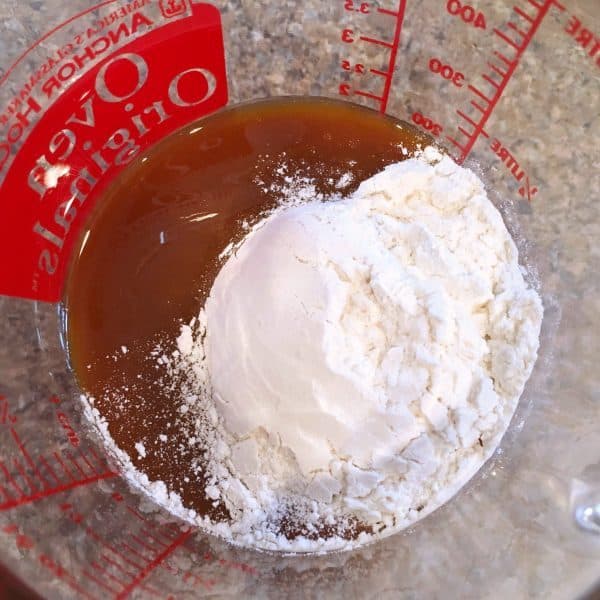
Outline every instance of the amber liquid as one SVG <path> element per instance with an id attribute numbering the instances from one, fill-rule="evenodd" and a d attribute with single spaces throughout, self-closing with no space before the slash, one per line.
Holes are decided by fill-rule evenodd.
<path id="1" fill-rule="evenodd" d="M 186 323 L 199 313 L 220 265 L 218 255 L 234 239 L 242 236 L 241 221 L 254 221 L 261 212 L 277 203 L 280 197 L 269 188 L 282 180 L 277 170 L 285 161 L 290 171 L 316 180 L 317 191 L 327 195 L 340 192 L 335 186 L 343 173 L 352 172 L 354 182 L 343 190 L 350 194 L 360 183 L 387 165 L 407 158 L 402 148 L 411 152 L 431 141 L 409 125 L 352 104 L 313 98 L 290 98 L 261 101 L 228 109 L 185 127 L 136 159 L 109 187 L 91 217 L 70 269 L 65 295 L 68 348 L 71 364 L 82 390 L 95 398 L 95 406 L 106 419 L 114 441 L 151 480 L 161 480 L 181 495 L 185 505 L 216 519 L 228 518 L 223 506 L 213 507 L 205 498 L 203 480 L 193 469 L 194 457 L 179 450 L 185 434 L 177 429 L 179 403 L 158 379 L 162 373 L 148 356 L 158 341 L 175 340 L 182 322 Z M 145 444 L 146 456 L 141 458 L 134 447 L 139 440 Z M 159 434 L 167 434 L 167 442 L 158 441 Z"/>

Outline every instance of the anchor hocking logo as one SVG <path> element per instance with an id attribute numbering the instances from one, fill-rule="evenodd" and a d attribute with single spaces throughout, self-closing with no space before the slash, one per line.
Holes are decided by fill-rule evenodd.
<path id="1" fill-rule="evenodd" d="M 165 18 L 171 18 L 185 13 L 186 9 L 186 5 L 185 0 L 160 0 L 159 5 L 162 13 Z"/>

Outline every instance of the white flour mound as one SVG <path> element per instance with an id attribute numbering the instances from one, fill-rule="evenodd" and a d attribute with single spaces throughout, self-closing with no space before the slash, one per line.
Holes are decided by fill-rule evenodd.
<path id="1" fill-rule="evenodd" d="M 280 208 L 253 227 L 219 272 L 200 318 L 182 328 L 174 370 L 185 374 L 188 388 L 195 390 L 182 404 L 193 440 L 204 440 L 203 467 L 210 475 L 206 495 L 227 507 L 232 521 L 217 524 L 188 513 L 181 515 L 236 543 L 271 550 L 313 552 L 349 548 L 405 528 L 450 499 L 490 457 L 507 427 L 535 362 L 543 310 L 539 296 L 524 282 L 514 242 L 476 175 L 430 147 L 418 156 L 390 166 L 363 183 L 350 198 L 328 202 L 312 201 Z"/>

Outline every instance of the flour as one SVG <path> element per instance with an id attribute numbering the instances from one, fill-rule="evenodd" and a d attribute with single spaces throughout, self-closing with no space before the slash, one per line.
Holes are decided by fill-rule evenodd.
<path id="1" fill-rule="evenodd" d="M 146 490 L 155 485 L 155 499 L 180 516 L 238 544 L 274 550 L 313 552 L 347 548 L 390 534 L 417 521 L 451 498 L 490 457 L 507 427 L 537 355 L 542 309 L 540 298 L 523 280 L 515 245 L 476 175 L 429 147 L 419 156 L 391 166 L 363 183 L 352 196 L 327 202 L 281 169 L 289 200 L 250 228 L 244 240 L 224 253 L 225 263 L 198 318 L 182 327 L 173 352 L 157 347 L 155 360 L 177 384 L 174 394 L 181 398 L 181 422 L 193 447 L 201 444 L 197 465 L 208 474 L 206 497 L 226 507 L 232 519 L 217 523 L 184 508 L 176 495 L 144 477 L 129 477 Z"/>
<path id="2" fill-rule="evenodd" d="M 146 456 L 146 450 L 144 444 L 141 442 L 137 442 L 136 441 L 135 448 L 138 454 L 141 458 L 145 458 Z"/>

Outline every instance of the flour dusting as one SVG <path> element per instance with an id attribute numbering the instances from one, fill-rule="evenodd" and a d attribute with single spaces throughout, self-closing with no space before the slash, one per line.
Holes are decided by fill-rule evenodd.
<path id="1" fill-rule="evenodd" d="M 131 481 L 172 512 L 238 545 L 288 552 L 318 552 L 351 548 L 407 527 L 450 499 L 491 456 L 505 431 L 536 360 L 543 309 L 539 297 L 525 282 L 514 243 L 476 175 L 431 147 L 405 161 L 392 165 L 364 182 L 351 195 L 325 198 L 317 194 L 314 182 L 290 172 L 283 162 L 278 172 L 281 203 L 255 223 L 245 226 L 245 237 L 222 251 L 223 265 L 197 318 L 181 326 L 179 337 L 159 343 L 151 357 L 179 406 L 179 423 L 197 465 L 198 483 L 214 506 L 225 506 L 228 517 L 217 521 L 185 507 L 179 496 L 162 482 L 150 482 L 110 440 L 109 430 L 90 399 L 85 400 L 87 414 L 101 431 Z M 333 187 L 343 190 L 353 182 L 350 174 L 340 174 Z M 141 457 L 149 450 L 143 439 L 135 447 Z"/>

